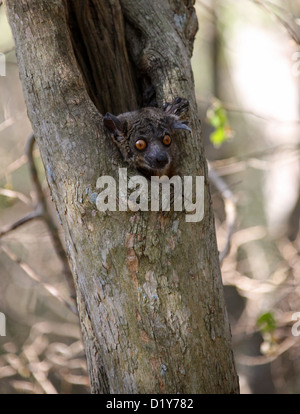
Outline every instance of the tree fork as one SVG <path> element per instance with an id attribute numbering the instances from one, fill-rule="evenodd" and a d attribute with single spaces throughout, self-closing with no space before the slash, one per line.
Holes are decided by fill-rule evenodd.
<path id="1" fill-rule="evenodd" d="M 97 177 L 106 174 L 117 178 L 118 166 L 124 166 L 118 153 L 103 130 L 102 111 L 120 112 L 133 109 L 140 101 L 143 79 L 151 79 L 159 104 L 176 96 L 181 96 L 190 100 L 190 126 L 193 133 L 179 144 L 182 155 L 181 175 L 208 175 L 200 135 L 190 58 L 197 23 L 192 0 L 162 2 L 157 0 L 92 0 L 84 3 L 84 16 L 88 21 L 82 21 L 77 0 L 30 0 L 7 0 L 8 13 L 15 40 L 19 69 L 29 116 L 44 164 L 49 187 L 64 229 L 67 249 L 76 287 L 78 307 L 93 393 L 238 393 L 238 382 L 232 355 L 230 329 L 225 308 L 208 182 L 205 178 L 205 214 L 202 223 L 185 223 L 185 213 L 163 215 L 153 212 L 110 212 L 102 214 L 96 210 L 95 201 Z M 94 62 L 100 51 L 101 58 Z"/>

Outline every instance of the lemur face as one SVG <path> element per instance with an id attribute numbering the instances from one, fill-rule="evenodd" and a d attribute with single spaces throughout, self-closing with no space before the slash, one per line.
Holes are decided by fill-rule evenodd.
<path id="1" fill-rule="evenodd" d="M 153 175 L 157 176 L 168 175 L 171 170 L 173 170 L 173 165 L 176 161 L 176 157 L 177 149 L 176 145 L 172 140 L 170 132 L 166 130 L 163 134 L 159 134 L 159 136 L 140 136 L 136 138 L 131 138 L 129 144 L 134 154 L 135 152 L 136 168 L 145 175 Z"/>
<path id="2" fill-rule="evenodd" d="M 190 131 L 189 127 L 179 119 L 179 114 L 186 111 L 188 107 L 188 101 L 178 98 L 173 103 L 164 105 L 163 109 L 157 108 L 145 108 L 131 112 L 122 114 L 117 117 L 109 113 L 104 116 L 104 125 L 113 135 L 113 139 L 125 159 L 140 172 L 148 178 L 152 176 L 161 176 L 166 175 L 170 177 L 175 174 L 178 161 L 178 150 L 175 138 L 176 130 L 181 129 Z"/>
<path id="3" fill-rule="evenodd" d="M 161 109 L 150 108 L 140 111 L 137 115 L 137 121 L 128 124 L 127 136 L 130 152 L 130 156 L 135 167 L 139 171 L 147 177 L 167 175 L 171 174 L 178 160 L 178 151 L 176 143 L 172 138 L 175 134 L 170 120 Z"/>

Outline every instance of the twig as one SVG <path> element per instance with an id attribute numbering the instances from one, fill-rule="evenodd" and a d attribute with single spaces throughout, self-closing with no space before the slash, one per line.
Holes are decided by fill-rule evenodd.
<path id="1" fill-rule="evenodd" d="M 299 159 L 300 155 L 300 151 L 297 144 L 293 145 L 278 145 L 261 150 L 224 159 L 211 162 L 211 164 L 217 171 L 219 176 L 234 174 L 244 170 L 248 167 L 264 170 L 269 169 L 272 162 L 272 160 L 269 161 L 261 158 L 267 157 L 278 154 L 280 151 L 281 155 L 285 151 L 287 154 L 281 164 L 283 163 L 286 164 L 295 160 Z"/>
<path id="2" fill-rule="evenodd" d="M 37 203 L 37 208 L 39 208 L 41 215 L 44 216 L 48 209 L 47 210 L 47 205 L 42 188 L 42 187 L 39 180 L 37 170 L 34 161 L 33 152 L 33 148 L 35 143 L 35 139 L 33 133 L 31 133 L 27 140 L 26 144 L 25 151 L 29 165 L 30 173 L 33 185 L 34 185 L 36 195 L 38 204 Z"/>
<path id="3" fill-rule="evenodd" d="M 15 47 L 13 47 L 3 52 L 5 55 L 9 55 L 8 54 L 15 51 Z"/>
<path id="4" fill-rule="evenodd" d="M 30 372 L 34 378 L 45 394 L 58 394 L 57 390 L 51 382 L 47 377 L 46 371 L 41 369 L 43 362 L 40 360 L 34 347 L 29 345 L 24 349 L 22 354 L 27 360 L 29 364 L 30 368 Z"/>
<path id="5" fill-rule="evenodd" d="M 236 207 L 235 198 L 233 194 L 228 186 L 225 182 L 216 172 L 208 162 L 208 172 L 209 178 L 221 194 L 224 200 L 226 219 L 227 231 L 227 235 L 225 247 L 223 249 L 219 254 L 219 260 L 221 264 L 230 251 L 232 235 L 234 231 L 234 227 L 236 219 Z"/>
<path id="6" fill-rule="evenodd" d="M 253 366 L 262 365 L 270 363 L 275 360 L 281 355 L 295 345 L 299 338 L 295 337 L 288 337 L 279 345 L 276 351 L 273 355 L 254 356 L 240 355 L 236 357 L 237 362 L 240 364 L 248 366 Z"/>
<path id="7" fill-rule="evenodd" d="M 240 108 L 232 104 L 224 102 L 222 102 L 222 105 L 226 111 L 231 112 L 242 113 L 253 116 L 257 118 L 261 119 L 267 122 L 276 122 L 284 124 L 295 124 L 299 125 L 300 123 L 300 119 L 283 120 L 267 115 L 263 115 L 249 109 L 246 109 Z"/>
<path id="8" fill-rule="evenodd" d="M 22 193 L 12 190 L 4 188 L 0 188 L 0 195 L 4 196 L 9 198 L 18 199 L 24 203 L 25 204 L 31 207 L 32 205 L 32 204 L 31 200 Z"/>
<path id="9" fill-rule="evenodd" d="M 297 16 L 293 14 L 290 10 L 287 10 L 287 9 L 276 4 L 268 0 L 264 0 L 265 3 L 270 5 L 272 7 L 278 10 L 279 11 L 283 12 L 285 15 L 289 16 L 289 18 L 293 20 L 293 19 L 297 19 Z"/>
<path id="10" fill-rule="evenodd" d="M 6 246 L 2 244 L 4 243 L 0 243 L 0 249 L 14 262 L 19 265 L 26 274 L 33 280 L 39 284 L 53 296 L 70 309 L 73 313 L 77 314 L 77 311 L 73 305 L 72 305 L 68 302 L 62 297 L 57 289 L 51 285 L 42 281 L 36 272 L 25 262 L 21 259 L 20 259 Z"/>
<path id="11" fill-rule="evenodd" d="M 4 131 L 7 128 L 11 126 L 15 123 L 16 119 L 13 117 L 11 117 L 7 119 L 1 123 L 0 124 L 0 132 Z"/>
<path id="12" fill-rule="evenodd" d="M 263 120 L 267 122 L 276 122 L 284 124 L 294 124 L 299 125 L 300 123 L 300 119 L 283 120 L 267 115 L 263 115 L 259 113 L 249 109 L 243 108 L 241 108 L 231 103 L 222 101 L 221 103 L 223 108 L 227 111 L 230 112 L 242 113 L 244 114 L 253 116 Z M 200 96 L 198 94 L 197 98 L 197 102 L 202 103 L 208 105 L 212 105 L 212 101 L 210 100 L 204 99 Z"/>
<path id="13" fill-rule="evenodd" d="M 37 204 L 35 210 L 8 226 L 0 230 L 0 237 L 28 222 L 34 219 L 39 218 L 43 220 L 48 227 L 55 250 L 63 265 L 63 272 L 69 288 L 71 298 L 75 299 L 76 296 L 73 278 L 65 251 L 59 236 L 59 233 L 55 223 L 50 214 L 41 184 L 38 177 L 38 173 L 34 162 L 33 151 L 35 140 L 33 133 L 31 133 L 26 144 L 26 154 L 29 165 L 31 178 L 33 183 L 37 199 Z M 51 290 L 50 286 L 47 290 Z"/>
<path id="14" fill-rule="evenodd" d="M 0 180 L 2 181 L 4 179 L 10 174 L 22 167 L 27 161 L 26 155 L 24 153 L 23 155 L 8 165 L 5 169 L 5 173 L 0 176 Z"/>
<path id="15" fill-rule="evenodd" d="M 25 117 L 26 116 L 26 112 L 23 112 L 22 110 L 22 112 L 15 116 L 7 118 L 2 122 L 0 124 L 0 132 L 1 132 L 13 125 L 19 120 Z M 10 53 L 13 49 L 9 51 L 4 53 L 5 54 Z"/>
<path id="16" fill-rule="evenodd" d="M 289 35 L 295 42 L 299 47 L 300 43 L 300 42 L 296 33 L 288 23 L 282 17 L 277 14 L 267 5 L 265 1 L 261 0 L 250 0 L 254 3 L 256 3 L 266 10 L 272 17 L 280 23 L 282 27 L 286 30 Z"/>
<path id="17" fill-rule="evenodd" d="M 27 215 L 23 217 L 15 222 L 1 229 L 0 230 L 0 237 L 1 237 L 13 230 L 14 230 L 22 225 L 27 223 L 32 220 L 37 218 L 41 218 L 41 217 L 40 213 L 39 213 L 35 211 L 31 212 Z"/>
<path id="18" fill-rule="evenodd" d="M 35 189 L 38 201 L 38 209 L 41 214 L 41 218 L 43 219 L 47 226 L 49 230 L 55 250 L 61 261 L 63 265 L 63 272 L 69 288 L 71 297 L 74 299 L 76 296 L 74 285 L 73 277 L 70 268 L 68 260 L 66 256 L 64 248 L 60 239 L 57 227 L 49 212 L 43 190 L 39 180 L 37 170 L 34 162 L 33 153 L 33 149 L 35 142 L 35 138 L 33 132 L 29 137 L 26 144 L 26 152 L 30 169 L 30 173 Z"/>

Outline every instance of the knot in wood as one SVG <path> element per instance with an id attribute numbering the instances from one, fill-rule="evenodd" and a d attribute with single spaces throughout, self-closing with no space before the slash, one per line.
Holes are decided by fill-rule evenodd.
<path id="1" fill-rule="evenodd" d="M 146 73 L 150 74 L 158 69 L 163 68 L 166 66 L 167 62 L 166 58 L 156 50 L 155 50 L 151 48 L 147 48 L 146 50 L 145 48 L 143 55 L 141 59 L 141 70 Z"/>

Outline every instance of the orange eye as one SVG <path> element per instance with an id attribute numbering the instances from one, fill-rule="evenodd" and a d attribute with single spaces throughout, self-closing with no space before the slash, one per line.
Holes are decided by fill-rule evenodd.
<path id="1" fill-rule="evenodd" d="M 136 141 L 135 145 L 138 150 L 140 150 L 140 151 L 145 149 L 147 145 L 145 140 L 139 139 L 141 140 Z"/>
<path id="2" fill-rule="evenodd" d="M 166 134 L 163 139 L 163 141 L 162 141 L 165 146 L 169 146 L 171 144 L 172 140 L 170 136 Z"/>

